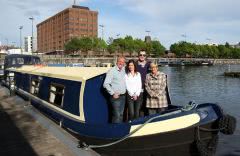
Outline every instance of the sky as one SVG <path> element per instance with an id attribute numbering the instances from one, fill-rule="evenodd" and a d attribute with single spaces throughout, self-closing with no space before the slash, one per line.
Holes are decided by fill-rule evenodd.
<path id="1" fill-rule="evenodd" d="M 212 43 L 219 44 L 224 44 L 228 42 L 231 44 L 237 44 L 240 40 L 240 0 L 76 0 L 76 4 L 89 7 L 91 10 L 98 11 L 99 14 L 98 19 L 99 24 L 104 25 L 104 39 L 107 41 L 109 37 L 115 38 L 130 35 L 134 38 L 144 39 L 145 35 L 150 35 L 153 40 L 158 40 L 168 49 L 171 44 L 181 41 L 185 41 L 200 44 Z M 20 31 L 19 27 L 23 25 L 22 36 L 31 36 L 32 30 L 32 21 L 28 18 L 33 17 L 34 19 L 34 34 L 36 34 L 36 25 L 51 16 L 71 6 L 74 2 L 74 0 L 0 0 L 0 40 L 2 44 L 13 44 L 18 46 L 20 41 Z M 99 27 L 99 37 L 102 37 L 102 29 Z"/>

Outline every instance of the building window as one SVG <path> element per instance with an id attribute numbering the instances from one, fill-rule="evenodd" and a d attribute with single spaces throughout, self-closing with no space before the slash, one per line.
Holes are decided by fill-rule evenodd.
<path id="1" fill-rule="evenodd" d="M 80 18 L 80 21 L 87 21 L 87 19 L 85 18 Z"/>
<path id="2" fill-rule="evenodd" d="M 59 107 L 62 107 L 63 106 L 64 94 L 65 87 L 63 85 L 54 83 L 52 83 L 50 84 L 49 97 L 49 101 L 50 103 Z"/>
<path id="3" fill-rule="evenodd" d="M 38 95 L 40 83 L 40 80 L 36 79 L 32 79 L 31 82 L 30 93 L 34 95 Z"/>

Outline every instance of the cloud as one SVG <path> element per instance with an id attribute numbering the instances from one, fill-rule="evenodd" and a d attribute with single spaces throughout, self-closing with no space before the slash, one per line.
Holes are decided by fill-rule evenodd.
<path id="1" fill-rule="evenodd" d="M 105 25 L 104 34 L 105 38 L 114 37 L 120 33 L 122 38 L 126 35 L 131 35 L 136 38 L 142 38 L 142 40 L 147 33 L 144 31 L 151 30 L 150 35 L 154 38 L 158 39 L 167 47 L 173 43 L 183 39 L 180 34 L 186 34 L 189 42 L 205 43 L 207 37 L 218 43 L 223 43 L 227 41 L 235 43 L 239 41 L 240 29 L 239 31 L 240 23 L 240 1 L 238 0 L 201 0 L 197 1 L 189 0 L 77 0 L 77 4 L 83 5 L 93 9 L 99 11 L 99 24 Z M 22 1 L 16 0 L 0 0 L 0 8 L 1 12 L 0 21 L 4 21 L 4 24 L 0 25 L 0 33 L 8 36 L 9 40 L 19 40 L 18 31 L 19 25 L 24 25 L 23 35 L 27 35 L 31 33 L 31 25 L 29 17 L 33 15 L 35 24 L 39 23 L 51 16 L 73 4 L 73 0 L 26 0 Z M 99 36 L 101 36 L 101 31 L 99 28 Z M 15 19 L 13 20 L 6 20 L 8 19 Z"/>
<path id="2" fill-rule="evenodd" d="M 32 16 L 37 17 L 35 16 L 40 16 L 40 11 L 38 10 L 29 10 L 25 12 L 24 15 L 28 17 Z"/>
<path id="3" fill-rule="evenodd" d="M 236 0 L 223 1 L 215 0 L 201 0 L 197 1 L 187 0 L 167 0 L 169 1 L 163 0 L 117 0 L 113 2 L 109 0 L 112 5 L 116 5 L 121 8 L 128 12 L 130 17 L 132 13 L 137 17 L 141 16 L 145 23 L 140 22 L 135 24 L 141 25 L 142 28 L 148 28 L 151 32 L 151 36 L 157 36 L 154 38 L 158 38 L 168 46 L 172 43 L 183 39 L 180 34 L 187 34 L 187 39 L 191 42 L 196 42 L 194 41 L 205 43 L 207 37 L 211 38 L 217 42 L 222 43 L 226 42 L 228 40 L 231 42 L 236 42 L 239 40 L 236 34 L 240 34 L 238 29 L 240 21 L 240 12 L 239 8 L 240 4 L 240 1 Z M 130 29 L 131 27 L 134 32 L 134 26 L 130 25 L 126 28 Z"/>
<path id="4" fill-rule="evenodd" d="M 62 10 L 67 7 L 65 6 L 70 6 L 74 3 L 73 2 L 72 0 L 26 0 L 22 1 L 16 0 L 7 0 L 9 1 L 4 0 L 5 2 L 12 6 L 21 11 L 23 11 L 23 14 L 27 16 L 41 16 L 41 13 L 45 11 L 46 12 L 53 11 L 51 12 L 58 11 Z M 88 1 L 86 0 L 76 0 L 77 3 L 84 2 Z"/>
<path id="5" fill-rule="evenodd" d="M 171 23 L 181 22 L 182 23 L 186 23 L 190 22 L 195 19 L 207 21 L 216 20 L 229 20 L 235 18 L 240 18 L 240 11 L 239 9 L 240 1 L 236 0 L 223 1 L 215 0 L 201 0 L 197 1 L 187 0 L 167 0 L 169 1 L 163 0 L 117 0 L 118 4 L 119 5 L 132 12 L 140 14 L 149 18 L 157 19 L 163 21 Z"/>

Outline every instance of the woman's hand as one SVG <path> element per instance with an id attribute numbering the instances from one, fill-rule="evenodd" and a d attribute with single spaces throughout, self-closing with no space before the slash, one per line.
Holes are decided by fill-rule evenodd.
<path id="1" fill-rule="evenodd" d="M 114 99 L 118 99 L 119 98 L 119 94 L 118 93 L 114 93 L 113 96 Z"/>
<path id="2" fill-rule="evenodd" d="M 138 96 L 134 96 L 132 97 L 135 102 L 138 98 Z"/>

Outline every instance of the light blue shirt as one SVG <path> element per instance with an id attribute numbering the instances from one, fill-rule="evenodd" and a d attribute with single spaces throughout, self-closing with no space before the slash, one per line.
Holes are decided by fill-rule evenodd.
<path id="1" fill-rule="evenodd" d="M 121 94 L 125 94 L 126 90 L 125 75 L 125 73 L 124 66 L 121 70 L 116 66 L 114 67 L 108 71 L 104 82 L 103 87 L 106 88 L 106 89 L 110 95 L 113 95 L 115 93 Z"/>

